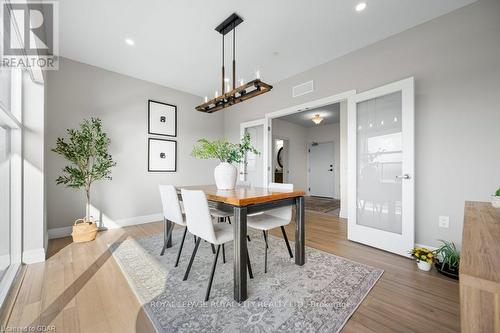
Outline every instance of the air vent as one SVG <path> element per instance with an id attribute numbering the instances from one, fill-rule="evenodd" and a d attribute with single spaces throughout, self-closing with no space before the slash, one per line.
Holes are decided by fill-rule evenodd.
<path id="1" fill-rule="evenodd" d="M 296 86 L 292 88 L 292 96 L 295 97 L 301 96 L 309 93 L 313 92 L 314 89 L 313 82 L 312 80 Z"/>

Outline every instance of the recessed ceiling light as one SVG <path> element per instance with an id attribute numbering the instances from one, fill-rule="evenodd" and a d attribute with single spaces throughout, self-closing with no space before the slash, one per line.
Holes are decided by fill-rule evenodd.
<path id="1" fill-rule="evenodd" d="M 126 44 L 132 46 L 135 44 L 134 40 L 130 39 L 131 38 L 126 38 L 125 41 Z"/>
<path id="2" fill-rule="evenodd" d="M 356 10 L 356 11 L 360 12 L 364 10 L 366 8 L 367 4 L 364 2 L 360 2 L 362 3 L 357 4 L 355 8 Z"/>

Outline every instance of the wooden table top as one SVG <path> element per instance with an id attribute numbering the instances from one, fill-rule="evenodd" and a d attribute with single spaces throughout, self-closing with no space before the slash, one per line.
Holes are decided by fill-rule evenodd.
<path id="1" fill-rule="evenodd" d="M 218 190 L 215 185 L 204 185 L 200 186 L 179 186 L 178 189 L 197 190 L 203 190 L 208 200 L 224 203 L 236 206 L 245 206 L 253 204 L 269 202 L 277 200 L 297 197 L 306 195 L 303 190 L 283 191 L 272 191 L 266 188 L 237 186 L 234 190 Z"/>
<path id="2" fill-rule="evenodd" d="M 500 283 L 500 208 L 495 208 L 488 202 L 466 202 L 465 207 L 461 260 L 460 263 L 460 275 L 468 275 L 480 279 Z"/>

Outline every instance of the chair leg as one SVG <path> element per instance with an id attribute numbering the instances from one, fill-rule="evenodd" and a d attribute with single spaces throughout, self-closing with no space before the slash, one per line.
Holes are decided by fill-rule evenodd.
<path id="1" fill-rule="evenodd" d="M 205 298 L 205 301 L 208 301 L 210 293 L 214 275 L 215 270 L 219 253 L 220 251 L 221 245 L 218 245 L 217 248 L 214 260 L 212 267 L 208 285 Z"/>
<path id="2" fill-rule="evenodd" d="M 251 240 L 249 236 L 247 234 L 247 239 L 249 243 Z"/>
<path id="3" fill-rule="evenodd" d="M 253 279 L 253 274 L 251 266 L 250 259 L 248 251 L 248 248 L 246 252 L 247 256 L 247 265 L 250 278 Z"/>
<path id="4" fill-rule="evenodd" d="M 281 230 L 285 241 L 286 243 L 287 248 L 291 259 L 292 257 L 293 259 L 293 254 L 288 240 L 286 232 L 284 226 L 281 226 Z"/>
<path id="5" fill-rule="evenodd" d="M 265 264 L 264 262 L 265 273 L 267 273 L 267 255 L 268 257 L 267 252 L 268 248 L 267 239 L 267 235 L 266 231 L 262 231 L 264 232 L 265 246 Z"/>
<path id="6" fill-rule="evenodd" d="M 223 261 L 224 265 L 226 263 L 225 254 L 225 248 L 223 243 L 222 245 L 222 249 Z"/>
<path id="7" fill-rule="evenodd" d="M 216 252 L 215 247 L 212 243 L 211 246 L 213 254 L 217 253 Z"/>
<path id="8" fill-rule="evenodd" d="M 186 281 L 187 279 L 193 263 L 196 253 L 200 243 L 201 239 L 200 237 L 197 237 L 197 240 L 194 248 L 187 268 L 185 274 L 183 278 L 183 281 Z"/>
<path id="9" fill-rule="evenodd" d="M 187 227 L 185 227 L 185 228 L 182 239 L 179 250 L 177 255 L 176 262 L 174 267 L 178 267 L 179 261 L 183 247 L 183 246 L 185 239 L 187 231 Z"/>
<path id="10" fill-rule="evenodd" d="M 165 220 L 164 220 L 164 243 L 160 256 L 163 256 L 167 247 L 167 245 L 173 231 L 174 226 L 173 223 L 171 227 L 168 231 L 167 225 L 167 221 Z"/>
<path id="11" fill-rule="evenodd" d="M 229 216 L 227 218 L 229 224 L 231 224 L 231 220 Z"/>
<path id="12" fill-rule="evenodd" d="M 266 248 L 268 248 L 268 244 L 266 231 L 264 230 L 263 229 L 264 241 L 265 239 Z"/>

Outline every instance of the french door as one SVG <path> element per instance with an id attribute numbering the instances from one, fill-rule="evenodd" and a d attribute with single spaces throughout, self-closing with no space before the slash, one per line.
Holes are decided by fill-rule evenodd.
<path id="1" fill-rule="evenodd" d="M 240 124 L 240 136 L 242 139 L 245 134 L 249 134 L 251 139 L 251 144 L 259 151 L 259 155 L 252 152 L 248 152 L 245 158 L 245 162 L 240 164 L 239 173 L 239 180 L 247 185 L 255 187 L 268 187 L 265 183 L 266 179 L 266 173 L 264 160 L 267 155 L 267 135 L 264 135 L 266 130 L 265 123 L 265 119 L 246 122 Z"/>
<path id="2" fill-rule="evenodd" d="M 408 257 L 408 252 L 414 245 L 414 78 L 409 78 L 354 95 L 348 99 L 348 182 L 349 193 L 348 204 L 348 239 Z"/>

